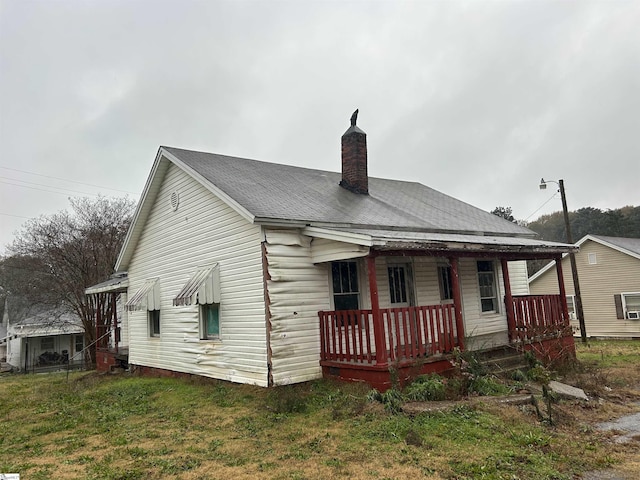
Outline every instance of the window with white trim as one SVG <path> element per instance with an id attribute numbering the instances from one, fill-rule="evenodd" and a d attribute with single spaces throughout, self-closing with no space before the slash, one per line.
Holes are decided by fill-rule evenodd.
<path id="1" fill-rule="evenodd" d="M 496 278 L 493 261 L 482 260 L 477 262 L 477 269 L 481 308 L 481 312 L 485 313 L 498 312 Z"/>
<path id="2" fill-rule="evenodd" d="M 332 281 L 334 305 L 334 310 L 359 310 L 359 299 L 360 295 L 359 288 L 357 262 L 353 261 L 338 261 L 331 264 Z"/>
<path id="3" fill-rule="evenodd" d="M 410 301 L 408 300 L 407 275 L 407 269 L 405 265 L 390 265 L 388 268 L 388 273 L 390 297 L 391 304 L 406 304 Z"/>
<path id="4" fill-rule="evenodd" d="M 630 319 L 636 319 L 640 320 L 640 292 L 627 292 L 621 294 L 622 302 L 623 309 L 625 314 L 625 318 Z"/>
<path id="5" fill-rule="evenodd" d="M 187 306 L 197 304 L 199 313 L 199 330 L 201 340 L 220 339 L 220 307 L 221 299 L 220 266 L 217 262 L 209 265 L 198 267 L 193 274 L 184 285 L 173 301 L 173 306 Z"/>
<path id="6" fill-rule="evenodd" d="M 218 339 L 220 336 L 220 320 L 219 311 L 220 305 L 217 303 L 200 304 L 200 322 L 201 338 L 202 340 L 211 339 Z"/>
<path id="7" fill-rule="evenodd" d="M 48 351 L 53 352 L 54 348 L 54 337 L 42 337 L 40 341 L 40 350 L 43 351 Z"/>
<path id="8" fill-rule="evenodd" d="M 149 334 L 150 337 L 160 337 L 160 310 L 148 310 Z"/>
<path id="9" fill-rule="evenodd" d="M 80 334 L 81 335 L 75 335 L 74 344 L 75 347 L 74 350 L 75 353 L 81 352 L 84 348 L 84 335 Z"/>
<path id="10" fill-rule="evenodd" d="M 440 298 L 442 301 L 451 300 L 453 299 L 453 294 L 452 273 L 451 266 L 447 265 L 439 265 L 438 268 L 438 278 L 440 294 Z"/>
<path id="11" fill-rule="evenodd" d="M 569 318 L 572 320 L 578 319 L 577 318 L 575 303 L 575 295 L 567 295 L 566 298 L 568 310 Z"/>
<path id="12" fill-rule="evenodd" d="M 596 253 L 588 253 L 588 262 L 590 265 L 594 265 L 597 264 L 597 257 Z"/>

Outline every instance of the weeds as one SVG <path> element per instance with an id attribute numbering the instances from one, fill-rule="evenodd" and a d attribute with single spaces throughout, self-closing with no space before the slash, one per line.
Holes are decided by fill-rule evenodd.
<path id="1" fill-rule="evenodd" d="M 621 451 L 600 440 L 587 421 L 593 410 L 585 411 L 584 420 L 560 424 L 553 429 L 531 416 L 531 408 L 471 406 L 464 403 L 443 412 L 422 413 L 411 417 L 401 414 L 402 403 L 408 399 L 432 401 L 451 398 L 463 390 L 495 394 L 497 378 L 480 374 L 480 367 L 467 357 L 461 374 L 448 379 L 434 375 L 419 377 L 404 389 L 368 393 L 366 386 L 320 381 L 282 388 L 266 389 L 217 381 L 80 374 L 71 374 L 69 384 L 56 374 L 39 376 L 7 376 L 0 379 L 0 416 L 4 435 L 0 437 L 0 472 L 20 472 L 24 478 L 136 479 L 149 478 L 350 478 L 412 478 L 430 476 L 445 478 L 571 478 L 588 469 L 601 468 L 620 460 Z M 638 358 L 623 353 L 619 371 L 606 372 L 608 384 L 628 375 Z M 596 358 L 613 363 L 618 356 L 605 354 Z M 590 379 L 595 383 L 604 380 L 604 371 Z M 556 422 L 563 419 L 560 405 L 556 405 Z"/>

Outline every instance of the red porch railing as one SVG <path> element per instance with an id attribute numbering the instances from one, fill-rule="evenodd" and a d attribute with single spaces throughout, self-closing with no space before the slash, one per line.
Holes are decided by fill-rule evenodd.
<path id="1" fill-rule="evenodd" d="M 571 335 L 571 329 L 569 320 L 565 314 L 562 296 L 558 295 L 531 295 L 527 296 L 513 296 L 513 304 L 516 330 L 513 335 L 514 340 L 525 341 L 529 341 L 552 336 L 560 336 Z"/>
<path id="2" fill-rule="evenodd" d="M 458 344 L 455 323 L 455 310 L 453 304 L 380 309 L 384 331 L 382 331 L 389 361 L 409 360 L 452 351 Z M 367 364 L 376 364 L 375 337 L 372 310 L 349 310 L 347 311 L 319 311 L 321 339 L 321 360 Z"/>

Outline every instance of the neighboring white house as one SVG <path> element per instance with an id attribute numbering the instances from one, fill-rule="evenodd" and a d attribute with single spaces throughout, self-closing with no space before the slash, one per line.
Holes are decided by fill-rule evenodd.
<path id="1" fill-rule="evenodd" d="M 298 383 L 347 369 L 347 364 L 360 363 L 366 376 L 372 371 L 389 373 L 389 361 L 404 365 L 409 358 L 439 357 L 455 348 L 481 348 L 507 344 L 516 337 L 511 296 L 528 294 L 526 258 L 557 258 L 571 246 L 536 240 L 534 232 L 418 183 L 367 177 L 366 135 L 353 123 L 342 138 L 342 174 L 167 147 L 160 147 L 115 269 L 128 272 L 128 362 L 136 369 L 193 374 L 262 386 Z"/>
<path id="2" fill-rule="evenodd" d="M 14 370 L 28 372 L 54 369 L 69 365 L 81 365 L 84 359 L 81 355 L 73 356 L 83 351 L 84 345 L 84 330 L 78 317 L 74 315 L 51 310 L 31 315 L 17 320 L 12 318 L 7 318 L 7 334 L 1 341 L 6 347 L 6 361 Z M 4 313 L 8 317 L 8 308 Z"/>
<path id="3" fill-rule="evenodd" d="M 625 337 L 629 338 L 640 337 L 640 239 L 594 235 L 586 235 L 576 243 L 581 249 L 575 254 L 587 336 L 598 337 Z M 532 293 L 558 293 L 555 271 L 548 265 L 530 278 L 529 282 Z M 576 335 L 580 335 L 575 313 L 575 298 L 569 258 L 563 258 L 563 268 L 567 290 L 569 310 Z"/>

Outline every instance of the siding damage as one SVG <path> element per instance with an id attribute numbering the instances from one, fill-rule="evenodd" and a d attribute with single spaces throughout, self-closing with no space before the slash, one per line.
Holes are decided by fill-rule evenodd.
<path id="1" fill-rule="evenodd" d="M 170 165 L 158 193 L 158 200 L 153 204 L 145 229 L 141 234 L 136 253 L 129 264 L 130 291 L 134 292 L 141 287 L 145 279 L 158 277 L 160 285 L 160 337 L 153 337 L 149 335 L 146 309 L 129 313 L 130 364 L 174 371 L 263 386 L 267 385 L 267 358 L 264 318 L 265 306 L 262 279 L 261 228 L 250 223 L 217 197 L 174 165 Z M 173 300 L 198 269 L 215 263 L 219 265 L 220 303 L 220 337 L 215 340 L 201 340 L 199 308 L 197 304 L 185 306 L 173 306 Z M 176 190 L 180 192 L 180 204 L 177 210 L 172 209 L 169 199 Z"/>
<path id="2" fill-rule="evenodd" d="M 312 239 L 296 231 L 266 230 L 265 234 L 266 240 L 265 246 L 268 269 L 267 283 L 269 299 L 270 341 L 273 384 L 278 385 L 300 382 L 322 377 L 320 363 L 320 342 L 318 318 L 318 311 L 329 309 L 329 295 L 328 272 L 326 264 L 314 265 L 312 255 Z"/>

